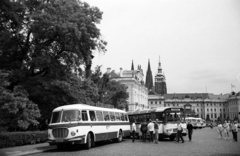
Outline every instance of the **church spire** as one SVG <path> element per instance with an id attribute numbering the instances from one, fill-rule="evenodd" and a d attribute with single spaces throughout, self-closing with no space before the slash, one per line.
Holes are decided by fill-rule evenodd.
<path id="1" fill-rule="evenodd" d="M 162 73 L 161 63 L 160 60 L 160 55 L 159 57 L 159 64 L 158 69 L 158 73 Z"/>
<path id="2" fill-rule="evenodd" d="M 153 87 L 153 80 L 152 73 L 150 65 L 150 61 L 148 58 L 148 65 L 146 77 L 146 82 L 145 86 L 147 87 L 149 91 L 151 91 Z"/>
<path id="3" fill-rule="evenodd" d="M 131 70 L 135 70 L 134 69 L 133 59 L 132 62 Z"/>

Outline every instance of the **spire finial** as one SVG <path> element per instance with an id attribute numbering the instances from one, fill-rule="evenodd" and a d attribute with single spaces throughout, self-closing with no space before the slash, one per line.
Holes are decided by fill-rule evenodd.
<path id="1" fill-rule="evenodd" d="M 131 70 L 135 70 L 134 69 L 133 59 L 132 62 Z"/>

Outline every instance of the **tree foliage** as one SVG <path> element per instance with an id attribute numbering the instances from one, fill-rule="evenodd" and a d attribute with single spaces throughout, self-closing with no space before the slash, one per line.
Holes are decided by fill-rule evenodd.
<path id="1" fill-rule="evenodd" d="M 15 121 L 11 120 L 14 125 L 24 129 L 30 124 L 38 124 L 32 118 L 36 119 L 40 117 L 37 106 L 39 107 L 43 118 L 49 118 L 52 109 L 58 106 L 73 103 L 87 103 L 91 104 L 98 100 L 98 92 L 95 84 L 85 78 L 90 77 L 93 54 L 94 49 L 105 53 L 106 42 L 101 37 L 100 31 L 96 25 L 99 24 L 102 18 L 102 12 L 96 7 L 92 7 L 86 3 L 76 0 L 17 0 L 13 1 L 7 0 L 1 0 L 0 3 L 0 63 L 1 77 L 4 77 L 4 81 L 0 81 L 1 91 L 0 97 L 1 101 L 1 112 L 7 111 L 8 113 L 3 114 L 4 124 L 1 119 L 1 126 L 7 123 L 6 118 L 16 116 Z M 82 79 L 72 74 L 73 72 L 77 73 Z M 21 117 L 21 113 L 26 114 Z"/>
<path id="2" fill-rule="evenodd" d="M 99 24 L 102 17 L 102 12 L 96 7 L 91 7 L 86 3 L 76 0 L 15 0 L 17 1 L 2 0 L 0 19 L 1 21 L 0 53 L 0 60 L 1 64 L 0 69 L 5 69 L 14 70 L 11 83 L 12 87 L 20 82 L 24 81 L 30 77 L 33 77 L 38 75 L 45 76 L 59 77 L 67 73 L 71 73 L 73 70 L 80 73 L 82 72 L 80 65 L 85 65 L 86 78 L 90 76 L 90 72 L 92 61 L 92 51 L 96 49 L 104 52 L 106 51 L 105 47 L 106 43 L 101 37 L 100 31 L 95 24 Z"/>
<path id="3" fill-rule="evenodd" d="M 8 84 L 4 78 L 8 75 L 7 74 L 0 71 L 0 78 L 1 82 L 5 82 L 0 84 L 0 127 L 4 127 L 8 130 L 13 130 L 11 131 L 20 130 L 25 130 L 30 126 L 28 125 L 33 125 L 33 126 L 38 124 L 38 122 L 36 119 L 40 117 L 40 111 L 38 108 L 37 104 L 34 103 L 28 99 L 28 93 L 24 90 L 22 86 L 18 85 L 20 86 L 15 87 L 13 92 L 4 88 L 4 86 L 8 85 Z"/>
<path id="4" fill-rule="evenodd" d="M 102 18 L 102 12 L 96 7 L 92 7 L 86 3 L 78 0 L 17 0 L 13 1 L 7 0 L 1 0 L 0 3 L 0 63 L 0 126 L 6 126 L 10 129 L 17 130 L 26 129 L 31 125 L 36 125 L 41 119 L 45 120 L 50 118 L 52 110 L 59 106 L 77 103 L 83 103 L 93 105 L 98 102 L 111 104 L 118 108 L 125 108 L 126 100 L 129 96 L 126 92 L 126 87 L 117 82 L 110 81 L 108 75 L 101 72 L 101 66 L 97 66 L 92 74 L 91 68 L 93 55 L 93 51 L 106 52 L 106 43 L 101 37 L 100 31 L 97 27 Z"/>

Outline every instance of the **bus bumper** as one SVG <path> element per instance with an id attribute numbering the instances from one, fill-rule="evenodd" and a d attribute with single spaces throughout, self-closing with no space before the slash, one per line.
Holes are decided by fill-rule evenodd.
<path id="1" fill-rule="evenodd" d="M 47 143 L 49 143 L 49 145 L 53 145 L 66 144 L 70 144 L 68 145 L 72 144 L 70 145 L 77 144 L 84 144 L 85 142 L 85 136 L 79 136 L 81 137 L 77 137 L 68 139 L 65 138 L 65 139 L 60 138 L 62 139 L 58 138 L 60 139 L 53 139 L 55 140 L 49 139 L 48 138 Z"/>

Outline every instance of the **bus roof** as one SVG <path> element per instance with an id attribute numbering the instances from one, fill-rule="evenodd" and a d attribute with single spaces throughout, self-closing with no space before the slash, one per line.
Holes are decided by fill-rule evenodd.
<path id="1" fill-rule="evenodd" d="M 114 109 L 108 108 L 98 107 L 85 104 L 68 104 L 70 105 L 66 105 L 58 107 L 53 110 L 53 112 L 64 110 L 70 110 L 77 109 L 92 110 L 107 111 L 111 112 L 115 112 L 126 113 L 125 111 L 113 108 Z"/>
<path id="2" fill-rule="evenodd" d="M 142 110 L 130 111 L 132 112 L 128 112 L 127 111 L 128 115 L 139 114 L 144 114 L 154 112 L 162 112 L 168 109 L 175 110 L 179 110 L 184 108 L 172 107 L 160 107 L 158 108 L 152 109 Z"/>

